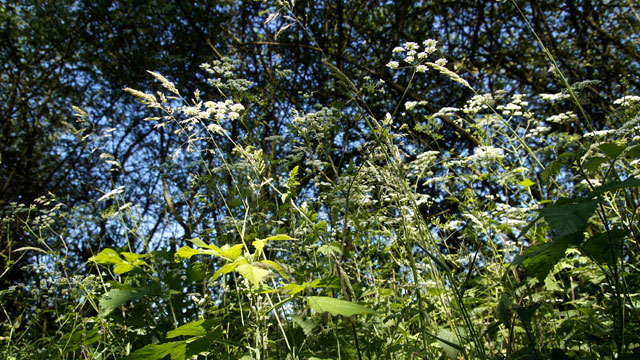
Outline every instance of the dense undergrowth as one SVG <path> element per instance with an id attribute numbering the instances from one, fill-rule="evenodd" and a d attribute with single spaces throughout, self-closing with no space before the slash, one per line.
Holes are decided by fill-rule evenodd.
<path id="1" fill-rule="evenodd" d="M 202 67 L 211 87 L 186 96 L 162 75 L 150 71 L 162 90 L 125 89 L 145 104 L 158 131 L 171 131 L 183 141 L 160 171 L 161 176 L 192 164 L 182 162 L 182 153 L 196 154 L 206 172 L 186 173 L 192 186 L 180 195 L 195 207 L 225 206 L 228 214 L 182 243 L 175 241 L 158 251 L 138 229 L 146 224 L 137 216 L 137 204 L 124 202 L 125 187 L 118 187 L 96 200 L 114 203 L 104 214 L 127 242 L 122 248 L 106 248 L 89 259 L 84 276 L 67 273 L 64 250 L 76 231 L 82 231 L 82 218 L 76 219 L 79 227 L 54 232 L 50 225 L 62 217 L 77 216 L 52 195 L 41 200 L 43 211 L 15 204 L 13 214 L 26 214 L 22 225 L 41 240 L 42 247 L 18 250 L 43 252 L 45 261 L 29 270 L 36 274 L 32 282 L 2 290 L 3 312 L 16 300 L 24 305 L 22 314 L 5 324 L 3 352 L 6 358 L 257 359 L 630 359 L 640 358 L 638 187 L 640 183 L 640 98 L 630 94 L 613 103 L 610 122 L 593 125 L 583 112 L 536 113 L 538 103 L 581 103 L 581 90 L 599 85 L 588 81 L 568 85 L 557 67 L 553 67 L 559 85 L 557 94 L 478 93 L 439 58 L 436 40 L 404 43 L 387 66 L 410 86 L 434 76 L 449 76 L 452 85 L 476 93 L 462 108 L 442 108 L 412 125 L 396 126 L 393 121 L 428 104 L 417 101 L 404 101 L 381 117 L 368 108 L 368 99 L 385 89 L 369 77 L 349 78 L 327 61 L 323 65 L 331 72 L 337 88 L 351 100 L 311 112 L 288 108 L 282 115 L 291 118 L 285 137 L 270 140 L 282 151 L 265 153 L 258 132 L 234 133 L 232 123 L 259 116 L 260 102 L 248 81 L 236 78 L 233 70 L 241 65 L 228 57 Z M 440 129 L 453 124 L 478 144 L 473 150 L 440 148 L 424 152 L 411 133 L 425 133 L 437 140 Z M 333 132 L 340 117 L 353 117 L 366 126 L 365 141 L 348 145 L 349 139 L 334 139 Z M 359 155 L 346 168 L 327 155 L 329 148 L 353 148 Z M 163 183 L 168 212 L 175 212 L 174 200 Z M 434 215 L 428 211 L 434 203 L 447 203 L 449 208 Z M 271 17 L 288 15 L 296 26 L 302 26 L 285 7 Z M 173 214 L 177 220 L 188 224 L 190 214 Z M 90 115 L 77 108 L 80 123 Z M 105 153 L 105 161 L 116 161 Z"/>

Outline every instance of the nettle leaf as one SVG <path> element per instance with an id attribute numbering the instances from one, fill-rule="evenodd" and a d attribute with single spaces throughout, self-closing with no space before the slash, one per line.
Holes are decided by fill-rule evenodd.
<path id="1" fill-rule="evenodd" d="M 212 277 L 212 279 L 216 279 L 222 274 L 226 274 L 231 272 L 235 270 L 237 266 L 241 265 L 240 264 L 240 260 L 235 262 L 226 264 L 216 271 Z"/>
<path id="2" fill-rule="evenodd" d="M 605 153 L 605 155 L 611 159 L 615 159 L 616 158 L 626 149 L 626 145 L 618 145 L 617 143 L 613 142 L 608 142 L 610 143 L 606 143 L 598 145 L 598 148 Z"/>
<path id="3" fill-rule="evenodd" d="M 593 173 L 598 171 L 599 167 L 605 162 L 609 159 L 602 157 L 592 157 L 585 161 L 582 166 L 588 171 Z"/>
<path id="4" fill-rule="evenodd" d="M 521 306 L 517 305 L 514 307 L 519 318 L 523 323 L 527 324 L 531 323 L 531 321 L 535 312 L 540 306 L 541 304 L 537 303 L 532 305 L 526 306 Z"/>
<path id="5" fill-rule="evenodd" d="M 522 265 L 527 270 L 528 274 L 534 276 L 542 283 L 554 266 L 563 258 L 571 240 L 571 237 L 566 237 L 558 241 L 541 244 L 527 249 L 523 254 L 519 255 L 514 259 L 513 264 Z"/>
<path id="6" fill-rule="evenodd" d="M 581 252 L 586 256 L 601 264 L 605 264 L 612 265 L 616 262 L 620 255 L 620 245 L 625 236 L 629 234 L 629 230 L 618 229 L 614 229 L 607 233 L 601 233 L 591 237 L 580 247 Z"/>
<path id="7" fill-rule="evenodd" d="M 108 248 L 103 250 L 98 254 L 89 258 L 89 261 L 93 261 L 100 264 L 117 264 L 123 261 L 119 254 L 113 249 Z"/>
<path id="8" fill-rule="evenodd" d="M 598 187 L 588 194 L 590 198 L 594 198 L 598 197 L 606 192 L 612 191 L 624 188 L 635 187 L 640 186 L 640 179 L 630 177 L 623 181 L 615 181 L 607 183 Z"/>
<path id="9" fill-rule="evenodd" d="M 135 351 L 125 358 L 125 360 L 159 360 L 163 359 L 169 354 L 172 360 L 184 360 L 186 356 L 186 351 L 187 345 L 186 341 L 179 341 L 177 342 L 173 342 L 161 344 L 151 344 Z"/>
<path id="10" fill-rule="evenodd" d="M 443 328 L 438 332 L 437 341 L 439 346 L 444 350 L 446 354 L 449 359 L 457 359 L 458 354 L 460 350 L 462 350 L 459 340 L 455 333 L 449 329 Z"/>
<path id="11" fill-rule="evenodd" d="M 594 214 L 597 206 L 600 200 L 574 199 L 561 198 L 553 205 L 540 210 L 540 212 L 550 226 L 556 233 L 556 239 L 578 232 L 582 232 L 586 226 L 590 217 Z"/>
<path id="12" fill-rule="evenodd" d="M 115 265 L 114 269 L 114 273 L 120 275 L 120 274 L 124 274 L 134 269 L 136 267 L 131 264 L 123 261 Z"/>
<path id="13" fill-rule="evenodd" d="M 526 188 L 528 188 L 536 184 L 531 180 L 529 179 L 525 179 L 521 181 L 518 184 Z"/>
<path id="14" fill-rule="evenodd" d="M 207 321 L 203 319 L 203 320 L 196 321 L 188 323 L 168 332 L 167 334 L 167 338 L 174 338 L 180 336 L 192 336 L 196 337 L 201 336 L 205 336 L 208 332 L 211 327 L 211 321 Z"/>
<path id="15" fill-rule="evenodd" d="M 188 246 L 184 246 L 180 248 L 179 248 L 176 253 L 176 261 L 180 262 L 178 261 L 185 259 L 185 260 L 190 258 L 195 255 L 201 253 L 196 249 L 194 249 Z"/>
<path id="16" fill-rule="evenodd" d="M 136 290 L 124 289 L 112 289 L 108 292 L 103 295 L 102 296 L 99 302 L 99 315 L 102 317 L 109 315 L 114 309 L 126 303 L 126 302 L 136 300 L 142 297 L 148 293 L 150 289 L 148 288 L 144 288 Z"/>
<path id="17" fill-rule="evenodd" d="M 335 316 L 339 315 L 348 317 L 350 316 L 362 314 L 375 314 L 376 312 L 362 305 L 355 303 L 330 297 L 318 296 L 310 296 L 306 298 L 309 306 L 318 313 L 327 312 Z"/>
<path id="18" fill-rule="evenodd" d="M 501 323 L 506 327 L 510 327 L 510 322 L 512 310 L 512 303 L 510 298 L 507 293 L 503 293 L 499 301 L 498 305 L 496 309 L 496 314 Z"/>
<path id="19" fill-rule="evenodd" d="M 257 287 L 263 281 L 265 277 L 269 275 L 269 271 L 265 269 L 252 265 L 245 261 L 236 267 L 236 271 L 242 275 L 246 279 L 255 287 Z"/>
<path id="20" fill-rule="evenodd" d="M 226 244 L 220 248 L 214 245 L 210 245 L 211 248 L 223 257 L 229 260 L 234 261 L 239 258 L 242 254 L 243 244 L 237 244 L 231 247 L 227 244 Z"/>

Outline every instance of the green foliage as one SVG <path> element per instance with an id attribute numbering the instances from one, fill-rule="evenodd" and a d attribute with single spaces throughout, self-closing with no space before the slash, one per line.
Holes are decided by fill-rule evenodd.
<path id="1" fill-rule="evenodd" d="M 98 52 L 81 64 L 110 80 L 147 75 L 150 79 L 116 85 L 119 96 L 127 97 L 120 119 L 107 126 L 89 90 L 84 109 L 74 110 L 84 130 L 75 129 L 72 137 L 60 130 L 60 108 L 45 133 L 77 140 L 77 146 L 93 150 L 105 173 L 83 178 L 96 200 L 66 206 L 53 195 L 1 204 L 5 274 L 26 262 L 24 279 L 1 292 L 3 355 L 9 358 L 240 359 L 631 359 L 640 352 L 639 271 L 640 148 L 637 144 L 640 97 L 626 94 L 637 90 L 637 51 L 623 33 L 637 33 L 637 21 L 613 7 L 546 2 L 521 8 L 518 2 L 473 3 L 291 2 L 188 4 L 141 3 L 139 16 L 130 11 L 134 5 L 124 0 L 106 11 L 102 5 L 66 4 L 66 21 L 85 9 L 90 19 L 105 15 L 105 24 L 89 21 L 87 45 L 100 40 L 113 65 Z M 216 55 L 210 60 L 186 54 L 175 69 L 140 68 L 147 52 L 139 46 L 131 60 L 115 44 L 127 44 L 124 33 L 99 34 L 110 29 L 135 29 L 154 49 L 156 29 L 179 49 L 191 44 Z M 53 18 L 48 6 L 2 9 L 3 33 L 16 34 L 24 59 L 48 53 L 43 22 Z M 219 19 L 221 28 L 198 37 L 186 30 L 213 22 L 207 16 Z M 584 25 L 613 50 L 604 54 L 589 41 Z M 68 148 L 46 149 L 51 139 L 33 148 L 45 159 Z M 14 131 L 28 141 L 26 129 L 13 119 L 1 138 Z M 14 139 L 2 154 L 16 159 L 23 145 Z M 27 19 L 37 20 L 29 28 L 45 37 L 28 43 Z M 49 82 L 46 63 L 33 70 Z M 155 19 L 175 14 L 165 29 Z M 412 18 L 424 12 L 434 16 L 436 22 Z M 64 24 L 57 24 L 54 38 L 64 38 Z M 442 36 L 442 41 L 419 38 L 426 33 Z M 199 76 L 186 70 L 203 62 Z M 17 76 L 22 65 L 14 61 L 11 76 Z M 111 66 L 133 71 L 120 76 Z M 31 121 L 30 111 L 19 113 Z"/>

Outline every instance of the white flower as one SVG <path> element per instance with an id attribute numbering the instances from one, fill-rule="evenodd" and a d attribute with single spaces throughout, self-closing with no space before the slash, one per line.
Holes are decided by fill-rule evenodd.
<path id="1" fill-rule="evenodd" d="M 428 69 L 428 67 L 424 65 L 418 65 L 416 68 L 416 72 L 423 73 L 427 71 Z"/>
<path id="2" fill-rule="evenodd" d="M 399 53 L 404 51 L 404 48 L 402 47 L 396 47 L 391 51 L 394 53 Z"/>
<path id="3" fill-rule="evenodd" d="M 417 43 L 413 42 L 408 42 L 404 43 L 404 48 L 408 50 L 414 50 L 414 51 L 419 49 L 419 45 Z"/>
<path id="4" fill-rule="evenodd" d="M 625 97 L 615 100 L 614 103 L 615 105 L 628 106 L 637 102 L 640 102 L 640 96 L 625 96 Z"/>
<path id="5" fill-rule="evenodd" d="M 385 65 L 388 67 L 392 69 L 397 69 L 399 65 L 400 64 L 396 61 L 390 61 Z"/>
<path id="6" fill-rule="evenodd" d="M 406 111 L 407 110 L 413 110 L 418 103 L 419 102 L 413 101 L 407 101 L 405 104 Z"/>
<path id="7" fill-rule="evenodd" d="M 405 57 L 404 61 L 406 61 L 406 62 L 411 64 L 412 63 L 416 60 L 415 59 L 413 56 L 409 56 Z"/>

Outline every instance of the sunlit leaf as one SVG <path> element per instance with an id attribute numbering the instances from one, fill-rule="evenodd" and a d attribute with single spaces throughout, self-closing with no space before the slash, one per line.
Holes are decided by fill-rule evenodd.
<path id="1" fill-rule="evenodd" d="M 211 326 L 206 326 L 205 319 L 188 323 L 168 332 L 167 334 L 167 338 L 174 338 L 180 336 L 203 336 L 207 334 L 208 328 Z"/>
<path id="2" fill-rule="evenodd" d="M 374 314 L 376 312 L 362 305 L 355 303 L 330 297 L 318 296 L 308 296 L 307 301 L 308 305 L 318 313 L 327 312 L 335 316 L 337 315 L 348 316 L 363 314 Z"/>
<path id="3" fill-rule="evenodd" d="M 258 286 L 264 279 L 269 273 L 269 271 L 265 269 L 252 265 L 246 262 L 244 262 L 236 267 L 236 271 L 237 271 L 254 286 Z"/>
<path id="4" fill-rule="evenodd" d="M 184 360 L 186 356 L 186 348 L 187 344 L 186 341 L 176 341 L 178 342 L 173 342 L 161 344 L 151 344 L 135 351 L 125 358 L 127 360 L 155 360 L 164 359 L 168 354 L 172 360 Z"/>
<path id="5" fill-rule="evenodd" d="M 103 317 L 108 315 L 112 311 L 119 306 L 124 304 L 129 301 L 136 300 L 147 294 L 150 288 L 144 288 L 139 290 L 117 289 L 112 289 L 101 297 L 99 303 L 99 315 Z"/>

